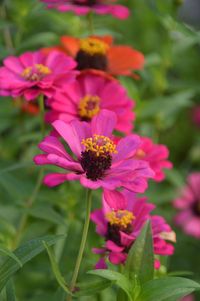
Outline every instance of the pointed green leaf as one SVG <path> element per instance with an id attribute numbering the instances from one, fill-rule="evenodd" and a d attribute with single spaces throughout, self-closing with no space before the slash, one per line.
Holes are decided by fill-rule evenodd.
<path id="1" fill-rule="evenodd" d="M 128 298 L 126 293 L 121 289 L 119 289 L 117 295 L 117 301 L 128 301 Z"/>
<path id="2" fill-rule="evenodd" d="M 63 235 L 48 235 L 50 236 L 45 236 L 40 238 L 34 239 L 25 243 L 13 252 L 23 265 L 29 261 L 43 251 L 44 249 L 43 241 L 45 241 L 48 245 L 52 245 L 56 243 L 56 241 L 64 237 Z M 0 267 L 0 292 L 5 285 L 10 277 L 17 272 L 20 268 L 19 263 L 15 261 L 12 257 L 11 259 L 9 256 L 5 260 Z"/>
<path id="3" fill-rule="evenodd" d="M 124 271 L 126 276 L 135 282 L 135 277 L 141 282 L 139 283 L 144 283 L 152 279 L 153 279 L 154 273 L 154 262 L 153 243 L 152 238 L 151 225 L 149 221 L 147 221 L 147 222 L 143 228 L 139 236 L 133 245 L 129 252 Z"/>
<path id="4" fill-rule="evenodd" d="M 44 205 L 42 206 L 40 205 L 26 210 L 27 213 L 32 216 L 35 217 L 51 222 L 55 224 L 66 224 L 64 218 L 57 212 L 52 208 L 47 206 L 48 205 Z"/>
<path id="5" fill-rule="evenodd" d="M 2 246 L 0 246 L 0 254 L 3 253 L 1 254 L 6 255 L 10 257 L 17 262 L 20 267 L 22 267 L 22 263 L 19 259 L 14 253 Z"/>
<path id="6" fill-rule="evenodd" d="M 87 296 L 94 295 L 103 290 L 107 288 L 112 285 L 112 281 L 105 279 L 102 279 L 94 281 L 90 281 L 83 283 L 78 283 L 76 287 L 77 287 L 77 291 L 75 294 L 76 297 L 85 296 Z"/>
<path id="7" fill-rule="evenodd" d="M 10 280 L 7 282 L 6 289 L 6 297 L 7 301 L 16 301 L 16 297 L 15 292 L 14 285 L 12 280 Z"/>
<path id="8" fill-rule="evenodd" d="M 56 261 L 55 257 L 53 253 L 46 242 L 44 240 L 43 244 L 47 251 L 51 264 L 52 270 L 58 283 L 63 289 L 63 290 L 69 294 L 71 294 L 71 293 L 64 278 L 61 273 L 58 265 Z"/>
<path id="9" fill-rule="evenodd" d="M 115 282 L 115 284 L 125 292 L 129 298 L 129 300 L 132 300 L 131 291 L 131 286 L 128 279 L 123 275 L 122 274 L 115 271 L 100 269 L 96 270 L 90 271 L 87 273 L 94 275 L 96 275 L 109 280 Z"/>
<path id="10" fill-rule="evenodd" d="M 170 301 L 176 301 L 177 299 L 189 294 L 194 291 L 196 290 L 200 290 L 200 285 L 192 280 L 184 278 L 178 277 L 167 277 L 159 279 L 158 279 L 147 282 L 142 286 L 140 294 L 136 300 L 137 301 Z"/>

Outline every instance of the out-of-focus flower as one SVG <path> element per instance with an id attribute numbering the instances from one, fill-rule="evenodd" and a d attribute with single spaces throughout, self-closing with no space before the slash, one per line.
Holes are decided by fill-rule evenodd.
<path id="1" fill-rule="evenodd" d="M 17 98 L 16 98 L 14 102 L 14 106 L 19 107 L 21 111 L 26 113 L 30 115 L 38 115 L 40 110 L 39 111 L 39 107 L 38 104 L 31 102 L 27 102 L 23 100 L 25 99 Z"/>
<path id="2" fill-rule="evenodd" d="M 95 69 L 104 71 L 115 76 L 120 75 L 138 77 L 137 75 L 132 72 L 143 69 L 144 63 L 144 55 L 140 52 L 136 50 L 129 46 L 123 45 L 113 45 L 113 40 L 112 36 L 91 36 L 81 39 L 76 38 L 71 36 L 62 36 L 61 39 L 61 46 L 54 47 L 50 48 L 44 48 L 43 52 L 48 53 L 54 49 L 59 50 L 71 56 L 76 60 L 78 64 L 77 68 L 80 70 L 89 69 Z"/>
<path id="3" fill-rule="evenodd" d="M 193 121 L 197 127 L 198 126 L 200 129 L 200 105 L 199 105 L 195 107 L 194 107 L 192 111 L 192 117 Z"/>
<path id="4" fill-rule="evenodd" d="M 57 51 L 53 51 L 46 55 L 40 51 L 35 52 L 27 52 L 23 54 L 18 57 L 13 56 L 7 57 L 4 61 L 4 66 L 0 68 L 0 93 L 8 95 L 14 97 L 14 98 L 22 96 L 27 100 L 33 100 L 37 98 L 40 94 L 46 95 L 48 97 L 52 97 L 55 92 L 70 82 L 75 79 L 77 72 L 73 70 L 76 66 L 76 62 L 70 57 Z"/>
<path id="5" fill-rule="evenodd" d="M 78 15 L 85 15 L 91 12 L 94 12 L 101 15 L 109 14 L 119 19 L 124 19 L 128 18 L 129 14 L 129 12 L 128 8 L 122 5 L 117 4 L 113 4 L 117 1 L 115 0 L 40 0 L 41 2 L 46 3 L 48 8 L 54 8 L 62 12 L 66 12 L 71 11 Z"/>
<path id="6" fill-rule="evenodd" d="M 196 172 L 197 173 L 192 173 L 188 176 L 186 185 L 182 190 L 180 194 L 180 197 L 176 199 L 173 203 L 176 208 L 180 210 L 180 212 L 176 215 L 175 220 L 176 224 L 180 226 L 186 234 L 188 234 L 199 239 L 200 239 L 200 173 Z"/>
<path id="7" fill-rule="evenodd" d="M 107 257 L 112 264 L 118 264 L 126 262 L 127 255 L 131 247 L 139 235 L 142 228 L 147 220 L 151 220 L 154 250 L 154 255 L 172 255 L 174 251 L 173 245 L 165 241 L 167 240 L 175 242 L 176 238 L 175 234 L 162 216 L 151 216 L 150 213 L 155 207 L 153 204 L 147 203 L 145 198 L 139 198 L 132 192 L 124 190 L 124 192 L 104 190 L 103 199 L 103 208 L 92 212 L 91 215 L 91 220 L 95 223 L 97 227 L 96 229 L 97 233 L 105 238 L 105 243 L 103 247 L 99 249 L 93 249 L 94 253 L 100 254 L 101 258 L 99 262 L 97 263 L 96 268 L 105 268 L 106 266 L 105 260 Z M 160 268 L 160 261 L 156 259 L 155 264 L 155 268 Z"/>
<path id="8" fill-rule="evenodd" d="M 194 295 L 191 294 L 191 295 L 186 296 L 181 299 L 180 301 L 194 301 L 195 300 Z"/>
<path id="9" fill-rule="evenodd" d="M 129 134 L 133 127 L 134 114 L 133 114 L 132 110 L 134 103 L 128 96 L 125 89 L 119 82 L 104 75 L 97 74 L 88 71 L 80 74 L 75 82 L 68 86 L 64 93 L 56 93 L 54 97 L 47 102 L 51 109 L 47 114 L 45 119 L 49 122 L 52 122 L 58 119 L 67 122 L 69 122 L 74 119 L 85 121 L 91 121 L 93 117 L 97 115 L 102 109 L 106 109 L 115 112 L 117 116 L 116 130 Z"/>
<path id="10" fill-rule="evenodd" d="M 56 137 L 50 136 L 46 137 L 38 146 L 46 154 L 37 155 L 34 160 L 36 164 L 43 165 L 45 164 L 56 165 L 64 169 L 64 173 L 51 173 L 44 178 L 44 183 L 49 186 L 56 186 L 66 181 L 75 180 L 79 180 L 83 186 L 93 189 L 103 187 L 111 190 L 121 186 L 136 192 L 144 192 L 147 187 L 147 179 L 154 176 L 153 172 L 146 161 L 132 158 L 140 145 L 140 138 L 136 135 L 130 135 L 124 138 L 116 145 L 112 139 L 112 131 L 116 126 L 117 118 L 115 113 L 103 109 L 99 114 L 94 117 L 90 123 L 74 120 L 67 124 L 60 120 L 53 122 L 53 127 L 68 145 L 71 150 L 72 154 L 67 153 L 64 147 Z"/>
<path id="11" fill-rule="evenodd" d="M 158 181 L 162 181 L 165 177 L 165 175 L 163 171 L 164 168 L 170 169 L 173 167 L 172 163 L 168 160 L 169 152 L 168 148 L 164 145 L 158 144 L 154 144 L 152 140 L 150 138 L 146 137 L 141 137 L 142 141 L 141 147 L 140 148 L 136 154 L 136 158 L 139 158 L 148 161 L 151 167 L 154 171 L 155 173 L 154 180 L 160 182 Z"/>

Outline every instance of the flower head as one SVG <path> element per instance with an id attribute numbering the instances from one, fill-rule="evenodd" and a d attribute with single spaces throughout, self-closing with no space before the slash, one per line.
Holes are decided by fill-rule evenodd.
<path id="1" fill-rule="evenodd" d="M 61 51 L 70 55 L 77 61 L 77 68 L 80 70 L 90 69 L 94 69 L 104 71 L 115 76 L 118 75 L 132 76 L 137 78 L 137 75 L 133 74 L 134 71 L 143 69 L 144 63 L 144 55 L 140 52 L 136 50 L 129 46 L 123 45 L 113 45 L 113 38 L 110 36 L 91 36 L 81 39 L 76 38 L 69 36 L 63 36 L 61 39 L 61 46 L 51 48 L 47 48 L 42 51 L 49 53 L 53 48 Z"/>
<path id="2" fill-rule="evenodd" d="M 17 98 L 16 97 L 24 96 L 26 100 L 32 100 L 36 98 L 42 93 L 48 97 L 52 97 L 56 90 L 62 90 L 64 86 L 70 82 L 75 79 L 76 72 L 72 70 L 76 67 L 75 61 L 71 58 L 59 52 L 54 51 L 46 55 L 43 52 L 39 51 L 37 52 L 27 52 L 23 54 L 18 57 L 10 56 L 4 60 L 4 66 L 0 68 L 0 91 L 6 91 L 7 95 Z"/>
<path id="3" fill-rule="evenodd" d="M 194 107 L 192 111 L 192 119 L 195 125 L 200 128 L 200 105 L 198 105 Z"/>
<path id="4" fill-rule="evenodd" d="M 101 15 L 110 14 L 114 17 L 118 18 L 119 19 L 124 19 L 128 18 L 129 14 L 129 12 L 128 8 L 122 5 L 116 4 L 112 4 L 117 1 L 115 0 L 39 0 L 42 2 L 46 3 L 48 8 L 54 8 L 62 12 L 66 12 L 71 11 L 78 15 L 85 15 L 89 13 L 90 12 L 94 12 Z"/>
<path id="5" fill-rule="evenodd" d="M 175 207 L 176 208 L 180 210 L 180 212 L 176 215 L 175 220 L 176 224 L 180 226 L 186 234 L 188 234 L 196 238 L 200 239 L 200 173 L 191 173 L 188 177 L 186 186 L 184 187 L 183 188 L 180 194 L 179 198 L 176 199 L 173 203 Z"/>
<path id="6" fill-rule="evenodd" d="M 167 160 L 169 155 L 169 151 L 165 145 L 158 144 L 154 144 L 153 142 L 150 138 L 146 137 L 142 137 L 142 143 L 140 148 L 137 152 L 135 157 L 148 161 L 151 167 L 154 171 L 155 173 L 154 180 L 160 182 L 158 181 L 162 181 L 165 177 L 165 175 L 163 171 L 164 168 L 171 169 L 172 167 L 172 163 L 168 160 Z"/>
<path id="7" fill-rule="evenodd" d="M 42 165 L 46 164 L 55 165 L 64 169 L 64 173 L 52 173 L 46 176 L 44 180 L 45 184 L 49 186 L 54 186 L 70 180 L 79 180 L 83 186 L 93 189 L 101 187 L 107 188 L 112 190 L 118 187 L 122 186 L 133 191 L 144 191 L 147 186 L 147 178 L 153 177 L 154 173 L 149 166 L 148 162 L 132 158 L 134 154 L 140 146 L 140 138 L 136 135 L 131 135 L 124 138 L 117 144 L 113 141 L 112 132 L 116 125 L 116 114 L 110 111 L 103 110 L 91 120 L 91 124 L 74 120 L 67 124 L 59 119 L 52 124 L 57 133 L 65 140 L 71 150 L 72 156 L 67 152 L 57 137 L 53 136 L 46 137 L 38 146 L 45 153 L 36 156 L 34 160 L 36 164 Z"/>
<path id="8" fill-rule="evenodd" d="M 74 119 L 90 122 L 102 109 L 107 109 L 116 113 L 117 119 L 116 130 L 129 134 L 133 127 L 134 113 L 133 115 L 132 109 L 135 103 L 128 96 L 125 89 L 121 86 L 119 82 L 101 74 L 101 75 L 91 71 L 81 73 L 77 78 L 76 81 L 69 85 L 64 93 L 56 93 L 52 99 L 48 100 L 48 104 L 51 109 L 46 115 L 46 121 L 52 122 L 58 119 L 68 122 Z"/>
<path id="9" fill-rule="evenodd" d="M 104 237 L 105 241 L 103 248 L 99 249 L 93 249 L 94 253 L 100 254 L 101 258 L 99 262 L 97 263 L 96 268 L 105 268 L 106 264 L 105 261 L 107 257 L 111 263 L 116 264 L 124 263 L 126 261 L 127 255 L 131 247 L 139 235 L 142 228 L 147 220 L 151 220 L 152 228 L 154 251 L 154 255 L 172 255 L 174 251 L 174 247 L 165 240 L 175 241 L 175 234 L 166 222 L 163 217 L 150 215 L 150 212 L 154 209 L 154 205 L 146 202 L 145 198 L 139 198 L 132 192 L 124 190 L 124 192 L 104 190 L 103 199 L 103 209 L 93 211 L 91 215 L 91 219 L 96 225 L 98 234 Z M 158 268 L 160 267 L 158 258 L 155 262 L 155 267 Z"/>

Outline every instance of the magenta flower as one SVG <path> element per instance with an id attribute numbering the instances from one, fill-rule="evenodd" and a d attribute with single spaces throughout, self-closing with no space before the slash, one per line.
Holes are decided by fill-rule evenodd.
<path id="1" fill-rule="evenodd" d="M 74 120 L 68 124 L 60 120 L 53 122 L 53 127 L 69 146 L 73 154 L 68 154 L 60 142 L 57 137 L 51 136 L 46 137 L 38 146 L 46 154 L 37 155 L 34 159 L 35 163 L 41 165 L 48 164 L 55 165 L 64 169 L 64 173 L 51 173 L 44 178 L 44 183 L 49 186 L 56 186 L 66 181 L 75 180 L 79 180 L 83 186 L 93 189 L 103 187 L 112 190 L 118 187 L 122 186 L 133 191 L 142 192 L 147 188 L 147 178 L 153 177 L 154 173 L 149 166 L 148 162 L 142 160 L 134 159 L 133 156 L 140 145 L 140 138 L 136 135 L 131 135 L 124 138 L 116 145 L 112 139 L 112 132 L 116 125 L 116 114 L 107 110 L 103 110 L 93 118 L 91 124 Z"/>
<path id="2" fill-rule="evenodd" d="M 198 127 L 200 127 L 200 105 L 198 105 L 194 107 L 192 111 L 192 117 L 194 124 Z"/>
<path id="3" fill-rule="evenodd" d="M 118 81 L 110 79 L 108 76 L 97 74 L 93 72 L 82 72 L 77 78 L 77 80 L 67 87 L 64 93 L 57 93 L 51 100 L 47 101 L 51 108 L 50 112 L 47 113 L 46 118 L 47 122 L 52 122 L 58 119 L 69 123 L 72 119 L 77 119 L 85 121 L 89 121 L 103 109 L 106 109 L 115 112 L 117 116 L 117 120 L 116 129 L 129 135 L 133 127 L 133 123 L 134 115 L 132 111 L 134 103 L 128 96 L 125 89 L 120 84 Z"/>
<path id="4" fill-rule="evenodd" d="M 85 15 L 89 13 L 90 12 L 94 12 L 97 14 L 101 15 L 110 14 L 115 17 L 119 19 L 124 19 L 128 18 L 129 14 L 129 12 L 128 8 L 122 5 L 116 4 L 112 4 L 117 1 L 115 0 L 39 0 L 42 2 L 46 3 L 48 8 L 54 8 L 62 12 L 66 12 L 71 11 L 78 15 Z"/>
<path id="5" fill-rule="evenodd" d="M 134 242 L 139 235 L 142 228 L 147 220 L 151 220 L 153 237 L 154 251 L 154 255 L 172 255 L 174 252 L 174 248 L 172 244 L 166 242 L 166 240 L 175 241 L 175 234 L 171 229 L 162 216 L 151 216 L 150 213 L 155 207 L 153 204 L 147 203 L 145 198 L 139 198 L 132 192 L 124 190 L 124 192 L 104 190 L 103 199 L 103 208 L 92 212 L 91 215 L 91 220 L 97 225 L 96 230 L 98 234 L 104 237 L 105 243 L 103 247 L 99 249 L 93 249 L 94 253 L 99 254 L 101 257 L 99 262 L 97 263 L 96 268 L 106 268 L 106 263 L 105 261 L 107 257 L 111 263 L 117 265 L 125 262 L 127 257 L 128 252 Z M 160 264 L 158 259 L 155 260 L 155 268 L 159 268 Z"/>
<path id="6" fill-rule="evenodd" d="M 180 194 L 180 197 L 176 199 L 173 203 L 175 207 L 176 208 L 180 210 L 180 212 L 176 215 L 175 220 L 176 224 L 180 226 L 186 234 L 188 234 L 198 239 L 200 239 L 200 173 L 191 173 L 188 177 L 186 186 L 184 187 L 183 188 Z"/>
<path id="7" fill-rule="evenodd" d="M 6 90 L 6 93 L 15 98 L 15 97 L 24 96 L 26 100 L 32 100 L 36 98 L 41 94 L 43 94 L 51 98 L 56 90 L 61 90 L 68 83 L 75 79 L 75 74 L 76 76 L 77 72 L 72 70 L 77 66 L 75 62 L 72 58 L 65 55 L 59 52 L 54 51 L 46 55 L 39 51 L 37 52 L 27 52 L 23 54 L 18 57 L 10 56 L 4 60 L 4 66 L 0 68 L 0 95 L 3 95 Z"/>
<path id="8" fill-rule="evenodd" d="M 164 145 L 158 144 L 154 144 L 152 140 L 150 138 L 146 137 L 142 137 L 142 144 L 140 148 L 136 154 L 136 158 L 139 158 L 145 160 L 149 162 L 150 166 L 155 173 L 154 180 L 158 182 L 163 180 L 165 177 L 165 175 L 163 171 L 164 168 L 170 169 L 173 167 L 172 163 L 168 160 L 169 152 L 168 148 Z"/>

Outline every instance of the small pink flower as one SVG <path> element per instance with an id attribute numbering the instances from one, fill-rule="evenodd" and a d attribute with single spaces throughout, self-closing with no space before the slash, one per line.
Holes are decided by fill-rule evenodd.
<path id="1" fill-rule="evenodd" d="M 42 2 L 46 3 L 48 8 L 54 8 L 62 12 L 66 12 L 71 11 L 78 15 L 85 15 L 92 11 L 93 12 L 100 15 L 110 14 L 115 17 L 119 19 L 124 19 L 128 18 L 129 14 L 129 12 L 128 8 L 122 5 L 116 4 L 112 4 L 117 1 L 115 0 L 39 0 Z"/>
<path id="2" fill-rule="evenodd" d="M 190 235 L 198 239 L 200 239 L 200 173 L 191 173 L 188 177 L 186 186 L 184 187 L 183 188 L 181 192 L 180 197 L 176 199 L 173 203 L 175 207 L 176 208 L 180 210 L 180 212 L 176 215 L 175 220 L 176 224 L 180 226 L 186 234 Z"/>
<path id="3" fill-rule="evenodd" d="M 165 177 L 165 175 L 163 171 L 164 168 L 170 169 L 173 167 L 172 163 L 168 160 L 169 152 L 168 148 L 164 145 L 160 144 L 154 144 L 152 140 L 150 138 L 146 137 L 142 137 L 142 144 L 140 148 L 136 154 L 136 157 L 148 161 L 151 167 L 155 173 L 154 180 L 158 182 L 163 180 Z"/>
<path id="4" fill-rule="evenodd" d="M 194 301 L 195 300 L 194 295 L 191 294 L 191 295 L 186 296 L 181 299 L 180 301 Z"/>
<path id="5" fill-rule="evenodd" d="M 26 100 L 32 100 L 36 98 L 41 94 L 43 94 L 48 97 L 52 97 L 55 91 L 56 90 L 63 89 L 63 86 L 68 83 L 75 79 L 76 72 L 72 70 L 76 67 L 75 61 L 71 58 L 59 52 L 54 51 L 46 55 L 39 51 L 37 52 L 27 52 L 23 54 L 18 57 L 10 56 L 4 60 L 4 66 L 0 68 L 0 95 L 4 95 L 5 93 L 15 98 L 17 97 L 24 96 Z"/>
<path id="6" fill-rule="evenodd" d="M 192 111 L 192 118 L 195 125 L 200 128 L 200 105 L 199 105 L 195 107 L 194 107 Z"/>
<path id="7" fill-rule="evenodd" d="M 47 122 L 52 122 L 58 119 L 67 122 L 69 122 L 74 119 L 89 121 L 103 109 L 106 109 L 115 112 L 117 116 L 117 121 L 116 130 L 129 134 L 133 127 L 133 122 L 134 116 L 132 109 L 135 103 L 128 96 L 125 89 L 121 86 L 119 82 L 104 75 L 100 75 L 90 71 L 81 73 L 77 78 L 77 80 L 67 87 L 64 93 L 56 93 L 54 97 L 47 102 L 51 108 L 50 112 L 47 113 L 46 118 Z"/>
<path id="8" fill-rule="evenodd" d="M 148 162 L 132 158 L 140 145 L 140 138 L 136 135 L 131 135 L 124 138 L 116 145 L 112 139 L 112 132 L 116 125 L 116 114 L 110 111 L 102 110 L 99 114 L 95 116 L 90 124 L 86 122 L 81 122 L 77 120 L 72 121 L 68 124 L 60 120 L 53 122 L 53 127 L 68 145 L 71 150 L 72 156 L 67 152 L 56 136 L 47 136 L 38 146 L 45 154 L 37 155 L 34 159 L 35 163 L 41 165 L 47 164 L 51 165 L 55 165 L 64 169 L 64 173 L 51 173 L 44 178 L 44 183 L 49 186 L 56 186 L 66 181 L 79 180 L 83 186 L 93 189 L 103 187 L 112 190 L 118 187 L 122 186 L 134 191 L 144 191 L 147 187 L 147 179 L 155 174 L 150 168 Z"/>
<path id="9" fill-rule="evenodd" d="M 105 245 L 99 249 L 93 249 L 93 253 L 100 254 L 101 258 L 96 267 L 97 268 L 105 268 L 105 259 L 108 258 L 111 263 L 117 265 L 125 262 L 127 257 L 128 252 L 134 242 L 139 235 L 142 228 L 147 220 L 151 220 L 153 237 L 154 251 L 154 255 L 172 255 L 174 252 L 174 248 L 172 244 L 165 242 L 168 240 L 175 242 L 175 234 L 171 229 L 162 216 L 151 216 L 150 213 L 155 207 L 153 204 L 147 203 L 145 198 L 139 198 L 132 192 L 124 190 L 124 192 L 104 190 L 103 199 L 103 208 L 92 212 L 91 215 L 91 219 L 96 225 L 96 229 L 97 233 L 105 238 Z M 158 258 L 155 261 L 155 268 L 159 268 L 160 264 Z"/>

